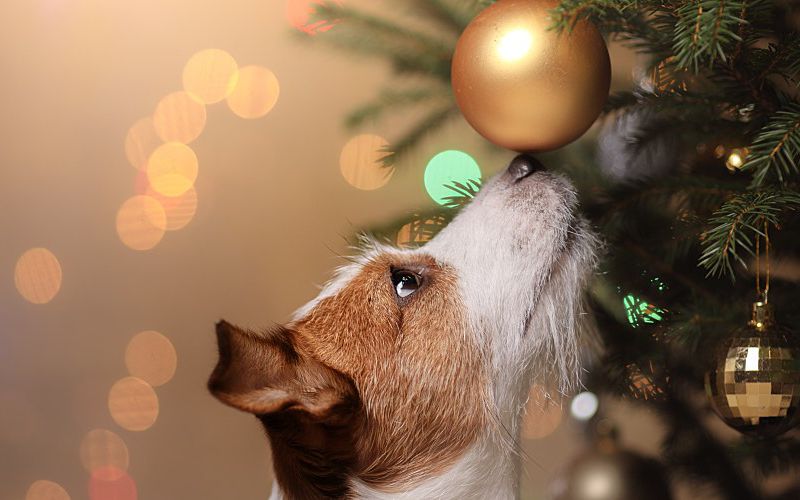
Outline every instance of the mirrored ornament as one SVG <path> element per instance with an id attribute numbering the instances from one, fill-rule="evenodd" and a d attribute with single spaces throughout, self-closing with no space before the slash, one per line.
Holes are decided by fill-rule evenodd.
<path id="1" fill-rule="evenodd" d="M 735 331 L 716 354 L 712 367 L 705 377 L 705 388 L 712 407 L 725 423 L 743 433 L 762 437 L 779 435 L 797 425 L 800 414 L 800 350 L 795 332 L 774 322 L 770 308 L 765 302 L 756 302 L 753 306 L 753 316 L 748 325 Z"/>

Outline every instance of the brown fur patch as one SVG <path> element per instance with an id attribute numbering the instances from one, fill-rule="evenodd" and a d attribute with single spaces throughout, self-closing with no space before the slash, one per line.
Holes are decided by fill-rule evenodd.
<path id="1" fill-rule="evenodd" d="M 210 391 L 223 402 L 259 416 L 271 440 L 276 476 L 286 496 L 293 499 L 349 498 L 351 479 L 359 479 L 374 488 L 387 491 L 404 489 L 449 467 L 474 441 L 486 425 L 486 385 L 481 353 L 469 332 L 464 307 L 460 301 L 455 274 L 428 256 L 383 255 L 374 258 L 334 296 L 321 300 L 304 319 L 263 335 L 239 329 L 223 321 L 217 325 L 220 359 L 209 381 Z M 423 277 L 418 291 L 405 298 L 397 298 L 391 279 L 393 269 L 406 269 Z"/>
<path id="2" fill-rule="evenodd" d="M 324 364 L 344 374 L 354 382 L 363 405 L 363 421 L 357 430 L 355 476 L 371 486 L 387 490 L 398 489 L 443 470 L 453 463 L 475 439 L 486 423 L 484 373 L 480 352 L 469 334 L 464 305 L 460 302 L 455 273 L 442 267 L 430 257 L 381 255 L 366 264 L 360 273 L 334 296 L 323 300 L 303 319 L 289 326 L 295 332 L 297 346 Z M 422 276 L 423 282 L 418 291 L 405 299 L 398 300 L 391 282 L 391 269 L 409 268 Z"/>

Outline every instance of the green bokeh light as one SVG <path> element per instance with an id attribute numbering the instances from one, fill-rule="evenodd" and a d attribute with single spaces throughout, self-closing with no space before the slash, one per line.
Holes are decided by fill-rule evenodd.
<path id="1" fill-rule="evenodd" d="M 447 150 L 437 154 L 429 161 L 424 174 L 424 182 L 427 193 L 436 203 L 443 205 L 447 202 L 447 198 L 457 194 L 447 187 L 455 181 L 466 184 L 469 179 L 481 180 L 481 171 L 479 165 L 469 154 L 456 150 Z"/>
<path id="2" fill-rule="evenodd" d="M 640 299 L 632 294 L 628 294 L 623 299 L 623 303 L 625 307 L 627 318 L 632 327 L 636 327 L 643 323 L 648 324 L 654 323 L 663 319 L 664 310 L 654 305 Z"/>

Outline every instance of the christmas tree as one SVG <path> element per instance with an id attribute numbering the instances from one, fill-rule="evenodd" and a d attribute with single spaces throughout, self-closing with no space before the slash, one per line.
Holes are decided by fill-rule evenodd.
<path id="1" fill-rule="evenodd" d="M 748 322 L 750 305 L 757 300 L 775 309 L 778 322 L 791 327 L 800 321 L 800 312 L 792 303 L 798 296 L 800 231 L 798 179 L 800 172 L 800 1 L 744 0 L 565 0 L 550 12 L 551 30 L 567 33 L 581 20 L 589 20 L 608 38 L 636 50 L 642 75 L 635 87 L 610 95 L 603 112 L 599 136 L 581 140 L 565 149 L 539 156 L 548 167 L 569 176 L 580 193 L 582 210 L 608 247 L 589 294 L 604 346 L 602 358 L 591 366 L 584 382 L 588 390 L 634 401 L 657 412 L 667 430 L 658 462 L 672 478 L 707 484 L 715 497 L 736 499 L 798 498 L 800 482 L 768 494 L 763 485 L 767 476 L 791 470 L 800 460 L 800 440 L 796 431 L 779 433 L 768 422 L 774 419 L 783 432 L 795 423 L 799 393 L 797 339 L 790 333 L 780 333 L 776 346 L 744 334 L 757 344 L 730 344 L 743 336 L 734 332 Z M 396 137 L 382 161 L 400 169 L 404 156 L 429 134 L 459 114 L 451 89 L 451 61 L 456 42 L 473 17 L 493 1 L 408 0 L 407 5 L 425 24 L 418 28 L 341 4 L 324 4 L 317 11 L 321 17 L 340 20 L 337 28 L 313 41 L 389 61 L 398 76 L 412 76 L 413 85 L 389 86 L 345 119 L 350 127 L 423 106 L 406 133 Z M 745 434 L 733 441 L 720 439 L 706 424 L 716 392 L 714 363 L 736 363 L 736 353 L 761 357 L 761 365 L 751 367 L 784 402 L 775 416 L 746 420 L 747 379 L 720 396 L 729 413 L 715 405 L 718 411 Z M 441 209 L 420 213 L 375 231 L 402 244 L 420 244 L 433 237 L 481 187 L 476 181 L 448 186 L 453 193 Z M 790 353 L 775 361 L 779 349 Z"/>

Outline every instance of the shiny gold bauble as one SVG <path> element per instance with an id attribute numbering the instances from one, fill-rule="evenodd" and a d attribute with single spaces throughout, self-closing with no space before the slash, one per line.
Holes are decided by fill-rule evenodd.
<path id="1" fill-rule="evenodd" d="M 458 41 L 452 64 L 452 83 L 457 103 L 467 121 L 483 136 L 499 146 L 522 152 L 536 152 L 557 149 L 575 140 L 587 130 L 599 115 L 608 95 L 611 70 L 607 48 L 598 30 L 589 21 L 580 21 L 575 26 L 560 33 L 548 29 L 552 23 L 548 11 L 558 5 L 557 0 L 500 0 L 480 13 L 467 27 Z"/>
<path id="2" fill-rule="evenodd" d="M 715 357 L 713 366 L 705 378 L 706 392 L 714 409 L 725 423 L 743 433 L 765 437 L 783 433 L 797 424 L 800 417 L 800 346 L 794 332 L 773 322 L 768 306 L 763 302 L 756 302 L 753 306 L 753 318 L 748 325 L 734 332 L 730 339 L 726 341 Z"/>

